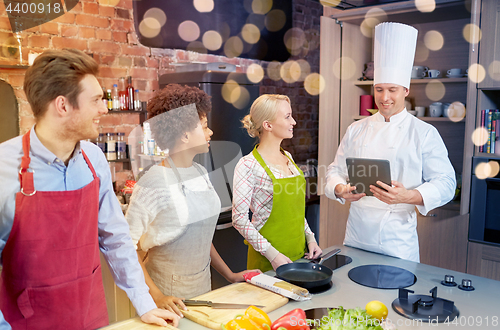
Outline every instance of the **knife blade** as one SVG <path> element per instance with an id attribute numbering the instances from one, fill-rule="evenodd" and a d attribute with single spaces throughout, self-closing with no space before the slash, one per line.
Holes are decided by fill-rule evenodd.
<path id="1" fill-rule="evenodd" d="M 262 308 L 266 306 L 251 304 L 247 304 L 225 303 L 215 303 L 211 301 L 195 300 L 183 300 L 184 304 L 187 306 L 207 306 L 212 308 L 223 309 L 245 309 L 253 305 L 254 306 L 260 308 Z"/>

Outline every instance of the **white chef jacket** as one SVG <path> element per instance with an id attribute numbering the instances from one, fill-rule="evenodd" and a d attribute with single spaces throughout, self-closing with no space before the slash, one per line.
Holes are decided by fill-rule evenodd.
<path id="1" fill-rule="evenodd" d="M 450 201 L 454 196 L 456 185 L 455 172 L 448 157 L 448 152 L 436 128 L 409 114 L 406 109 L 390 118 L 390 122 L 385 122 L 385 118 L 379 113 L 351 124 L 341 142 L 334 160 L 329 166 L 327 172 L 326 196 L 343 204 L 346 200 L 336 197 L 334 191 L 337 184 L 346 184 L 348 176 L 346 161 L 346 157 L 385 159 L 390 161 L 391 179 L 403 184 L 407 190 L 417 189 L 422 196 L 424 205 L 416 207 L 422 215 L 426 215 L 429 211 Z M 408 204 L 387 204 L 371 196 L 365 196 L 356 202 L 352 201 L 343 244 L 414 261 L 419 262 L 419 252 L 415 206 Z"/>

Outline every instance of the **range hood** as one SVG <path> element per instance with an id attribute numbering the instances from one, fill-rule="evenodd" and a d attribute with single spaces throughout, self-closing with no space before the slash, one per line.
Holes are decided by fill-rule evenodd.
<path id="1" fill-rule="evenodd" d="M 411 0 L 340 0 L 342 1 L 336 0 L 316 0 L 323 5 L 333 7 L 336 9 L 345 10 L 366 7 L 380 5 L 391 3 L 400 2 L 407 2 Z"/>

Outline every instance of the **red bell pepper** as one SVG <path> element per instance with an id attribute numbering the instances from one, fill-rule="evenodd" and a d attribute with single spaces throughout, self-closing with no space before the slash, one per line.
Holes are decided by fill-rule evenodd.
<path id="1" fill-rule="evenodd" d="M 300 309 L 294 309 L 273 322 L 272 327 L 271 325 L 271 330 L 311 330 L 307 323 L 306 316 L 304 310 Z"/>

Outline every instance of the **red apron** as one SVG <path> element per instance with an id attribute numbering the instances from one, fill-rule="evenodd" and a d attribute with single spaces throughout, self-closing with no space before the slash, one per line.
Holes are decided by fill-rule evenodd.
<path id="1" fill-rule="evenodd" d="M 16 194 L 14 223 L 11 232 L 2 253 L 3 267 L 0 283 L 0 308 L 6 320 L 15 329 L 94 329 L 108 324 L 108 318 L 101 273 L 98 239 L 99 180 L 86 154 L 82 151 L 83 156 L 93 174 L 94 180 L 83 188 L 71 191 L 36 191 L 33 182 L 33 173 L 29 168 L 30 130 L 23 137 L 23 155 L 20 172 L 21 191 Z"/>

